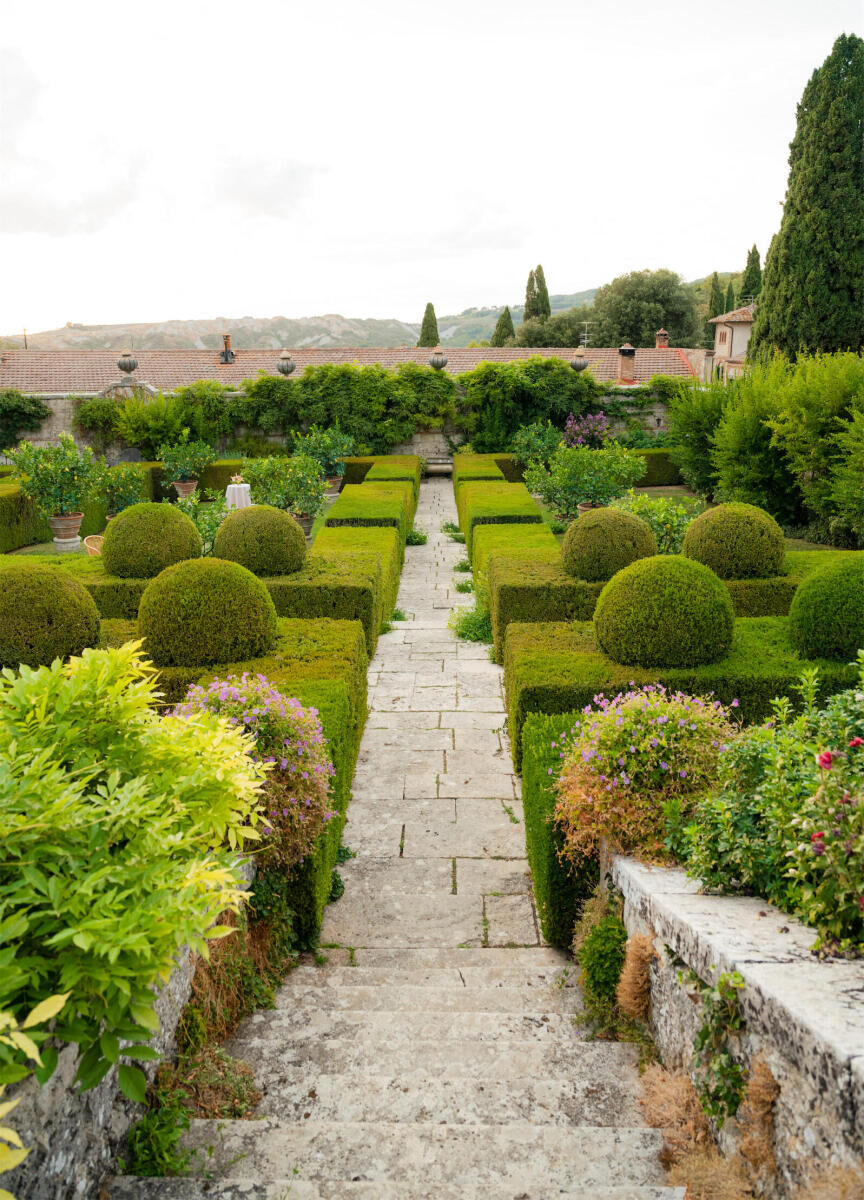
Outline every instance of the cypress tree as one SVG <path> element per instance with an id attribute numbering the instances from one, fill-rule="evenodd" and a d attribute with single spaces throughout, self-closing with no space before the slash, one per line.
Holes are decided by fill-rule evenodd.
<path id="1" fill-rule="evenodd" d="M 551 305 L 543 267 L 539 263 L 534 272 L 535 281 L 538 299 L 538 314 L 541 319 L 548 319 L 551 315 Z"/>
<path id="2" fill-rule="evenodd" d="M 790 169 L 782 221 L 766 256 L 761 295 L 749 345 L 751 353 L 777 348 L 793 358 L 799 351 L 860 350 L 864 344 L 864 41 L 854 35 L 840 35 L 824 64 L 813 72 L 798 106 L 796 132 L 790 147 Z"/>
<path id="3" fill-rule="evenodd" d="M 762 274 L 759 251 L 755 243 L 747 255 L 747 261 L 740 288 L 739 296 L 743 303 L 749 303 L 759 295 L 762 285 Z"/>
<path id="4" fill-rule="evenodd" d="M 712 318 L 722 314 L 726 311 L 725 306 L 725 297 L 716 271 L 711 279 L 708 317 Z"/>
<path id="5" fill-rule="evenodd" d="M 510 339 L 515 337 L 515 330 L 509 306 L 505 306 L 497 321 L 495 328 L 491 336 L 489 344 L 493 347 L 502 347 L 506 345 Z"/>
<path id="6" fill-rule="evenodd" d="M 437 320 L 433 304 L 428 302 L 425 309 L 418 341 L 417 346 L 435 348 L 440 342 L 438 330 Z"/>
<path id="7" fill-rule="evenodd" d="M 727 288 L 724 303 L 724 312 L 732 311 L 735 307 L 735 295 L 733 285 L 730 278 Z"/>
<path id="8" fill-rule="evenodd" d="M 535 271 L 531 270 L 527 281 L 523 317 L 523 322 L 536 318 L 541 317 L 538 290 Z"/>

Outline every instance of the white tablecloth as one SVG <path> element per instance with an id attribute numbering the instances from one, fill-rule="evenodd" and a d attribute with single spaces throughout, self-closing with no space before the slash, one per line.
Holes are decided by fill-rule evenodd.
<path id="1" fill-rule="evenodd" d="M 245 483 L 239 484 L 230 484 L 226 490 L 226 504 L 229 509 L 237 509 L 251 506 L 252 502 L 251 496 L 250 485 Z"/>

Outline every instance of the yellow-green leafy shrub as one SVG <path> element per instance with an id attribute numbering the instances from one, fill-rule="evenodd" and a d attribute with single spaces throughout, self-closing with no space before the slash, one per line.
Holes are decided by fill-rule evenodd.
<path id="1" fill-rule="evenodd" d="M 201 537 L 193 521 L 176 507 L 166 503 L 139 503 L 126 508 L 107 524 L 101 555 L 106 570 L 109 574 L 125 578 L 153 578 L 168 566 L 183 560 L 201 557 L 203 545 Z"/>
<path id="2" fill-rule="evenodd" d="M 276 576 L 293 574 L 302 567 L 306 554 L 305 536 L 299 525 L 289 513 L 268 505 L 253 505 L 230 513 L 219 527 L 215 535 L 213 550 L 215 557 L 238 563 L 258 576 Z"/>
<path id="3" fill-rule="evenodd" d="M 110 651 L 86 650 L 80 658 L 0 679 L 0 902 L 5 940 L 0 985 L 0 1008 L 19 1017 L 50 996 L 69 993 L 52 1037 L 81 1047 L 77 1082 L 85 1088 L 94 1086 L 118 1063 L 120 1088 L 133 1099 L 144 1099 L 145 1078 L 133 1062 L 157 1057 L 146 1043 L 159 1026 L 153 985 L 167 978 L 182 945 L 206 956 L 208 939 L 222 934 L 212 923 L 221 911 L 239 908 L 243 896 L 235 872 L 236 851 L 257 836 L 262 769 L 250 759 L 248 736 L 204 712 L 191 721 L 159 716 L 153 706 L 156 692 L 152 671 L 134 643 Z M 0 1083 L 13 1082 L 28 1072 L 21 1053 L 0 1044 Z M 43 1048 L 44 1076 L 50 1075 L 58 1056 L 53 1046 Z"/>
<path id="4" fill-rule="evenodd" d="M 158 666 L 204 666 L 221 663 L 234 663 L 266 654 L 275 645 L 277 634 L 277 617 L 273 601 L 263 582 L 241 565 L 216 558 L 202 558 L 177 563 L 160 573 L 146 588 L 139 603 L 138 626 L 140 635 L 145 638 L 147 653 Z"/>
<path id="5" fill-rule="evenodd" d="M 731 648 L 734 616 L 730 595 L 718 577 L 703 564 L 675 556 L 657 556 L 639 560 L 626 567 L 609 581 L 598 598 L 594 618 L 597 639 L 602 649 L 617 663 L 647 667 L 686 667 L 713 662 L 724 656 Z"/>
<path id="6" fill-rule="evenodd" d="M 93 598 L 81 582 L 68 573 L 53 567 L 14 560 L 4 564 L 0 589 L 0 666 L 16 669 L 23 663 L 33 667 L 50 664 L 57 657 L 64 659 L 98 643 L 100 628 L 99 613 Z"/>

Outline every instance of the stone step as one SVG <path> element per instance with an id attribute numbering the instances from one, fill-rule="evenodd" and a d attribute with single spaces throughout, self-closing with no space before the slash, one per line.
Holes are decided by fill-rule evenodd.
<path id="1" fill-rule="evenodd" d="M 627 1044 L 582 1041 L 568 1033 L 534 1040 L 458 1038 L 417 1040 L 412 1033 L 391 1026 L 387 1028 L 356 1027 L 348 1037 L 315 1032 L 282 1038 L 262 1025 L 253 1031 L 244 1026 L 225 1046 L 230 1054 L 252 1065 L 262 1089 L 277 1085 L 282 1078 L 315 1078 L 315 1072 L 340 1074 L 363 1073 L 370 1075 L 384 1073 L 405 1078 L 472 1079 L 497 1082 L 499 1087 L 532 1079 L 564 1080 L 583 1084 L 602 1079 L 636 1085 L 636 1048 Z"/>
<path id="2" fill-rule="evenodd" d="M 551 967 L 572 967 L 572 960 L 564 951 L 548 946 L 534 948 L 508 947 L 468 948 L 358 948 L 353 957 L 358 967 L 415 969 L 456 967 L 460 968 L 516 967 L 529 969 Z M 321 952 L 325 954 L 330 965 L 347 965 L 350 951 L 344 948 L 322 948 Z"/>
<path id="3" fill-rule="evenodd" d="M 489 1014 L 554 1013 L 576 1013 L 584 1006 L 578 989 L 564 989 L 549 985 L 528 989 L 481 986 L 469 988 L 456 984 L 447 987 L 388 984 L 332 987 L 294 985 L 278 990 L 275 1000 L 276 1009 L 354 1010 L 367 1013 L 385 1011 L 389 1013 L 468 1013 L 477 1012 Z"/>
<path id="4" fill-rule="evenodd" d="M 101 1193 L 105 1200 L 342 1200 L 430 1200 L 501 1200 L 675 1200 L 685 1200 L 685 1189 L 659 1186 L 609 1186 L 565 1188 L 532 1188 L 530 1193 L 523 1189 L 485 1185 L 481 1188 L 463 1187 L 446 1195 L 438 1184 L 400 1185 L 382 1181 L 372 1183 L 341 1180 L 330 1182 L 301 1179 L 293 1177 L 263 1182 L 249 1177 L 228 1182 L 208 1181 L 186 1178 L 157 1178 L 117 1177 L 109 1181 Z"/>
<path id="5" fill-rule="evenodd" d="M 383 1063 L 375 1073 L 312 1073 L 306 1064 L 286 1069 L 284 1063 L 256 1065 L 255 1077 L 264 1097 L 255 1114 L 291 1122 L 387 1122 L 411 1125 L 435 1124 L 484 1126 L 522 1124 L 582 1127 L 635 1127 L 644 1121 L 638 1102 L 641 1087 L 631 1066 L 620 1082 L 608 1071 L 577 1079 L 521 1078 L 514 1072 L 507 1080 L 461 1077 L 442 1078 L 417 1074 L 386 1075 L 387 1065 Z"/>
<path id="6" fill-rule="evenodd" d="M 263 1034 L 274 1043 L 274 1052 L 291 1041 L 310 1038 L 364 1038 L 377 1033 L 419 1041 L 474 1041 L 494 1044 L 495 1040 L 532 1042 L 579 1041 L 579 1033 L 570 1014 L 539 1011 L 507 1014 L 485 1011 L 451 1011 L 327 1010 L 317 1008 L 314 1004 L 299 1007 L 286 1002 L 285 1007 L 256 1013 L 247 1018 L 242 1027 L 246 1035 L 259 1037 Z"/>
<path id="7" fill-rule="evenodd" d="M 293 1171 L 302 1180 L 348 1180 L 429 1186 L 430 1181 L 449 1187 L 507 1186 L 524 1189 L 561 1187 L 662 1184 L 664 1176 L 657 1156 L 663 1144 L 661 1132 L 649 1129 L 539 1126 L 527 1123 L 502 1126 L 409 1125 L 390 1122 L 320 1122 L 310 1120 L 297 1125 L 266 1117 L 262 1120 L 193 1121 L 183 1143 L 198 1154 L 197 1161 L 208 1175 L 230 1180 L 248 1177 L 252 1164 L 259 1179 L 290 1178 Z"/>
<path id="8" fill-rule="evenodd" d="M 518 988 L 533 993 L 564 989 L 571 990 L 577 988 L 577 975 L 575 971 L 549 966 L 532 969 L 525 967 L 456 967 L 379 968 L 356 965 L 352 966 L 297 967 L 288 977 L 279 990 L 280 995 L 291 993 L 294 988 L 340 988 L 346 986 L 411 986 L 429 988 L 479 989 L 484 988 Z"/>

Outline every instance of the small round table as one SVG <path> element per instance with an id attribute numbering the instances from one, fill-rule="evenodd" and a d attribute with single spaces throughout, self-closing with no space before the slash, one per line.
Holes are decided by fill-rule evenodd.
<path id="1" fill-rule="evenodd" d="M 226 505 L 229 510 L 238 509 L 250 506 L 252 503 L 250 485 L 245 483 L 231 484 L 226 488 Z"/>

